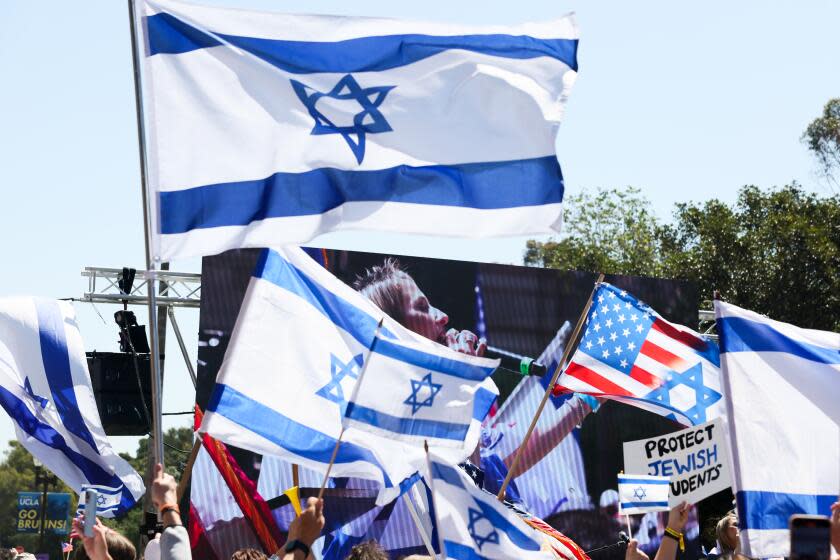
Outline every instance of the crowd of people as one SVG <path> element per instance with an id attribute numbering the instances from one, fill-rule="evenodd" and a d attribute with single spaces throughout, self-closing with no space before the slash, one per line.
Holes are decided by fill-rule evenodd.
<path id="1" fill-rule="evenodd" d="M 149 560 L 187 560 L 192 559 L 189 537 L 182 521 L 177 503 L 177 483 L 159 464 L 151 490 L 151 499 L 161 515 L 163 530 L 155 545 L 157 551 L 152 555 L 146 550 L 143 557 Z M 311 547 L 320 536 L 325 524 L 323 499 L 309 498 L 305 506 L 289 527 L 286 544 L 269 557 L 264 552 L 249 548 L 235 551 L 229 560 L 306 560 L 312 558 Z M 98 519 L 94 519 L 93 536 L 84 536 L 83 516 L 73 521 L 73 535 L 81 541 L 75 552 L 74 560 L 136 560 L 138 556 L 134 543 L 116 531 L 107 527 Z M 692 506 L 684 502 L 669 510 L 665 533 L 653 560 L 676 560 L 678 552 L 683 546 L 683 534 Z M 737 515 L 733 510 L 721 518 L 716 525 L 717 546 L 708 558 L 723 558 L 729 560 L 747 560 L 740 551 Z M 389 555 L 373 540 L 354 546 L 346 560 L 390 560 Z M 831 543 L 835 550 L 840 550 L 840 501 L 832 506 L 831 529 Z M 638 541 L 632 539 L 626 544 L 625 560 L 650 560 L 649 556 L 640 549 Z M 432 560 L 430 556 L 412 555 L 401 560 Z M 7 556 L 23 560 L 33 556 Z"/>

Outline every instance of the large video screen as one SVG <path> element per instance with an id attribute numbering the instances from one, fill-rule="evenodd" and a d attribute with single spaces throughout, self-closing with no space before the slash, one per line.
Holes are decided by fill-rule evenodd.
<path id="1" fill-rule="evenodd" d="M 345 251 L 315 249 L 308 252 L 347 285 L 366 286 L 362 291 L 393 318 L 418 333 L 446 344 L 461 343 L 492 356 L 504 355 L 532 358 L 548 367 L 546 376 L 523 376 L 514 365 L 499 369 L 493 376 L 501 395 L 482 431 L 480 447 L 473 459 L 481 469 L 482 483 L 488 491 L 496 491 L 508 468 L 545 390 L 550 375 L 593 288 L 597 275 L 592 273 Z M 606 401 L 593 410 L 575 395 L 557 395 L 541 416 L 532 439 L 533 452 L 514 478 L 508 495 L 518 506 L 554 526 L 588 551 L 617 541 L 627 521 L 617 513 L 616 474 L 623 470 L 622 443 L 675 431 L 681 427 L 667 419 L 627 405 Z M 238 250 L 203 259 L 197 401 L 203 410 L 212 390 L 259 250 Z M 418 536 L 397 503 L 389 508 L 372 508 L 375 490 L 362 482 L 332 481 L 336 498 L 326 532 L 337 531 L 323 543 L 324 550 L 373 536 L 396 558 L 408 553 L 425 553 Z M 694 327 L 697 323 L 695 286 L 682 281 L 610 275 L 605 280 L 643 300 L 670 321 Z M 291 485 L 291 469 L 280 460 L 231 449 L 241 468 L 257 485 L 260 493 L 272 505 L 278 526 L 286 528 L 292 514 L 282 493 Z M 657 548 L 664 530 L 665 514 L 649 514 L 631 519 L 632 535 L 651 556 Z M 687 528 L 688 547 L 685 558 L 699 558 L 699 524 L 694 513 Z M 298 474 L 304 496 L 308 485 L 317 490 L 321 479 L 313 473 Z M 592 553 L 593 558 L 623 558 L 623 548 L 615 547 Z M 395 267 L 401 271 L 397 287 L 377 281 Z M 352 537 L 341 542 L 342 524 Z"/>

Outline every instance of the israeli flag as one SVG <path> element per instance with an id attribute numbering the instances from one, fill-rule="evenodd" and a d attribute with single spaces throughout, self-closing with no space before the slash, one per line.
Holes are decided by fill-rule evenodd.
<path id="1" fill-rule="evenodd" d="M 645 475 L 638 475 L 618 474 L 619 509 L 621 514 L 628 515 L 651 512 L 666 511 L 670 509 L 668 504 L 670 485 L 669 478 Z"/>
<path id="2" fill-rule="evenodd" d="M 789 517 L 794 514 L 813 514 L 830 515 L 830 507 L 840 493 L 840 334 L 799 328 L 720 301 L 715 301 L 717 331 L 719 336 L 730 440 L 733 450 L 734 475 L 733 480 L 738 510 L 742 552 L 751 558 L 789 557 Z"/>
<path id="3" fill-rule="evenodd" d="M 342 420 L 366 360 L 371 366 L 383 356 L 370 356 L 377 328 L 383 337 L 412 343 L 412 348 L 440 356 L 442 346 L 401 326 L 361 295 L 325 270 L 299 248 L 290 247 L 264 251 L 250 282 L 200 430 L 224 442 L 265 455 L 274 455 L 321 473 L 325 472 L 342 428 Z M 417 479 L 413 476 L 426 464 L 423 449 L 386 438 L 349 426 L 343 435 L 331 473 L 336 477 L 357 477 L 376 481 L 385 490 L 379 493 L 380 506 L 388 502 Z M 449 449 L 447 456 L 454 463 L 464 460 L 477 445 L 480 428 L 479 421 L 470 423 L 460 446 Z M 378 384 L 395 387 L 409 397 L 410 390 L 404 379 L 392 369 L 390 377 L 376 368 L 369 386 L 373 392 Z"/>
<path id="4" fill-rule="evenodd" d="M 526 560 L 555 558 L 550 552 L 541 550 L 541 543 L 537 539 L 538 534 L 514 513 L 497 500 L 496 496 L 478 488 L 465 472 L 434 453 L 430 453 L 429 468 L 438 529 L 447 558 L 462 560 L 505 559 L 515 558 Z"/>
<path id="5" fill-rule="evenodd" d="M 165 261 L 189 256 L 215 254 L 231 248 L 303 243 L 324 232 L 350 229 L 467 237 L 471 238 L 558 232 L 564 187 L 555 149 L 556 134 L 577 70 L 578 30 L 572 16 L 544 23 L 481 27 L 368 18 L 290 15 L 200 6 L 173 0 L 142 0 L 134 17 L 145 46 L 142 67 L 149 184 L 153 194 L 154 255 Z"/>
<path id="6" fill-rule="evenodd" d="M 369 358 L 345 412 L 345 424 L 386 437 L 421 445 L 426 442 L 430 445 L 461 448 L 469 455 L 475 447 L 464 449 L 467 434 L 471 427 L 477 431 L 499 393 L 489 377 L 498 366 L 499 361 L 461 354 L 441 345 L 421 345 L 408 341 L 399 341 L 376 335 Z"/>
<path id="7" fill-rule="evenodd" d="M 34 298 L 0 298 L 0 404 L 13 420 L 18 441 L 34 456 L 65 483 L 80 494 L 87 485 L 108 489 L 108 499 L 99 505 L 98 514 L 107 517 L 120 516 L 133 506 L 145 491 L 143 481 L 136 471 L 112 449 L 102 427 L 92 390 L 83 343 L 72 305 L 66 302 Z"/>

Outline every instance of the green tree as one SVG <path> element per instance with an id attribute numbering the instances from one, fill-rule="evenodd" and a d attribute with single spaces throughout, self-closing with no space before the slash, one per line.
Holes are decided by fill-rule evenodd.
<path id="1" fill-rule="evenodd" d="M 797 183 L 778 189 L 763 191 L 753 185 L 742 188 L 736 203 L 730 207 L 716 200 L 700 204 L 677 204 L 674 222 L 661 230 L 664 264 L 669 276 L 689 279 L 698 283 L 702 294 L 707 298 L 717 288 L 726 300 L 776 319 L 809 328 L 840 331 L 840 196 L 822 197 L 804 191 Z"/>
<path id="2" fill-rule="evenodd" d="M 840 97 L 828 101 L 824 107 L 822 116 L 811 122 L 803 134 L 802 139 L 817 159 L 824 175 L 836 183 L 836 175 L 840 168 Z"/>
<path id="3" fill-rule="evenodd" d="M 570 200 L 566 223 L 567 232 L 561 240 L 545 243 L 527 242 L 525 264 L 610 273 L 655 276 L 685 279 L 698 283 L 701 301 L 697 305 L 707 306 L 713 290 L 720 290 L 725 300 L 777 319 L 808 328 L 840 331 L 840 196 L 822 197 L 804 191 L 797 183 L 778 189 L 762 190 L 754 186 L 742 187 L 735 205 L 728 205 L 715 199 L 702 203 L 677 204 L 671 224 L 662 224 L 652 215 L 649 202 L 632 189 L 622 196 L 621 191 L 600 190 L 594 195 L 585 193 Z"/>
<path id="4" fill-rule="evenodd" d="M 626 189 L 598 189 L 595 193 L 585 192 L 572 196 L 567 200 L 563 236 L 545 243 L 528 240 L 524 260 L 526 264 L 561 269 L 578 269 L 602 272 L 658 276 L 662 271 L 658 235 L 660 226 L 650 207 L 650 203 L 637 188 L 630 187 Z"/>

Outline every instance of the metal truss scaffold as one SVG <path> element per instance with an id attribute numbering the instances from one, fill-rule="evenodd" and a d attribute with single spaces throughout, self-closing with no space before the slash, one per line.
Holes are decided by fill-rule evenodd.
<path id="1" fill-rule="evenodd" d="M 106 303 L 121 304 L 125 302 L 132 305 L 147 305 L 149 300 L 148 290 L 150 285 L 149 279 L 150 275 L 147 271 L 137 270 L 136 275 L 137 280 L 129 293 L 123 293 L 118 285 L 123 272 L 120 268 L 85 267 L 81 274 L 88 279 L 88 289 L 80 300 L 91 303 Z M 160 270 L 152 272 L 159 280 L 161 288 L 156 298 L 159 306 L 199 308 L 200 304 L 201 288 L 201 273 L 183 273 Z"/>

